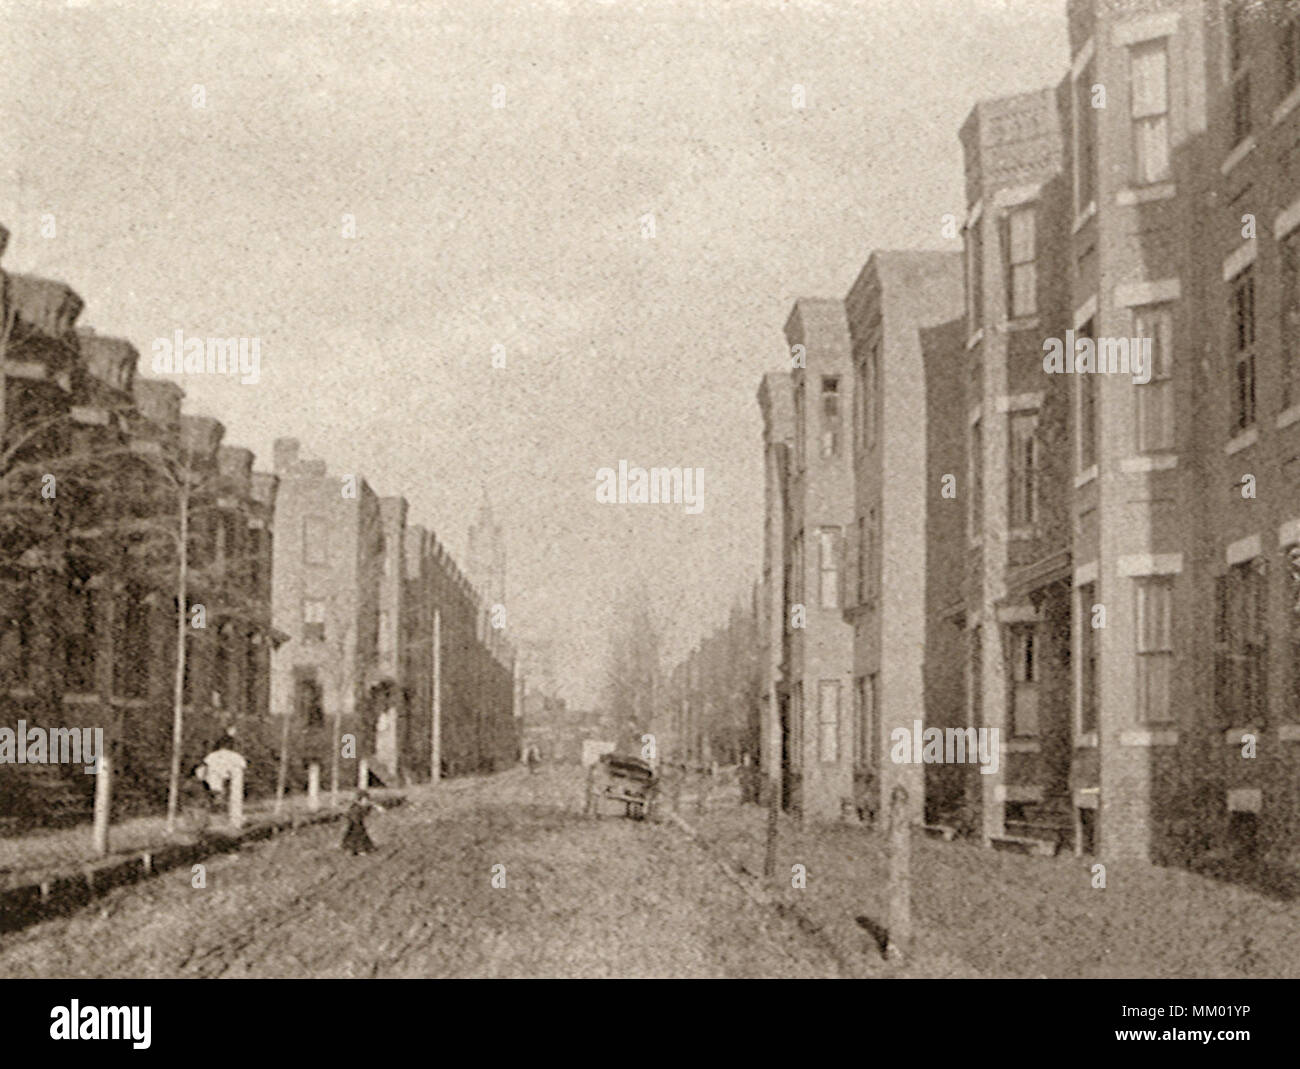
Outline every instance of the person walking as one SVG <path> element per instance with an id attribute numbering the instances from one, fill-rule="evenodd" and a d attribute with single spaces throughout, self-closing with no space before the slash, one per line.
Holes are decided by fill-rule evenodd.
<path id="1" fill-rule="evenodd" d="M 354 855 L 374 851 L 375 844 L 368 834 L 365 824 L 366 818 L 371 811 L 383 812 L 383 808 L 370 800 L 368 790 L 362 788 L 357 791 L 353 802 L 346 815 L 347 826 L 341 847 Z"/>

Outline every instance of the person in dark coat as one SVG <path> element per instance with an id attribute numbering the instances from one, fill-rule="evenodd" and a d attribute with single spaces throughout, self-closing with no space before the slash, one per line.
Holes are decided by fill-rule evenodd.
<path id="1" fill-rule="evenodd" d="M 341 846 L 354 855 L 369 852 L 375 849 L 375 845 L 369 836 L 365 826 L 366 817 L 372 810 L 382 812 L 382 807 L 370 801 L 368 791 L 364 789 L 359 789 L 346 815 L 347 827 Z"/>

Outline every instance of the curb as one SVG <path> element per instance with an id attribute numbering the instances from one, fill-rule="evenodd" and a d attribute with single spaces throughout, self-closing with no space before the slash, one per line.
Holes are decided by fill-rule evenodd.
<path id="1" fill-rule="evenodd" d="M 93 861 L 77 870 L 58 874 L 0 891 L 0 935 L 15 932 L 45 920 L 68 915 L 118 887 L 128 886 L 215 855 L 237 851 L 245 845 L 273 838 L 282 833 L 342 821 L 347 811 L 341 810 L 293 815 L 266 820 L 248 826 L 234 834 L 213 834 L 192 843 L 166 843 L 119 857 Z M 407 800 L 403 794 L 384 800 L 385 808 L 403 806 Z"/>

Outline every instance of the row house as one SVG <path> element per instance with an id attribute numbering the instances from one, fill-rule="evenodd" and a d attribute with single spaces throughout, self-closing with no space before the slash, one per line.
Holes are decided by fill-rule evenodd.
<path id="1" fill-rule="evenodd" d="M 360 759 L 373 753 L 375 724 L 387 705 L 397 681 L 391 668 L 386 674 L 380 665 L 380 618 L 385 564 L 390 561 L 379 497 L 360 474 L 330 474 L 322 460 L 302 458 L 298 440 L 283 437 L 274 441 L 274 468 L 279 480 L 272 602 L 273 624 L 289 638 L 274 652 L 270 706 L 289 744 L 292 783 L 304 782 L 306 765 L 315 764 L 328 771 L 331 790 L 358 782 Z"/>
<path id="2" fill-rule="evenodd" d="M 878 251 L 870 256 L 844 301 L 851 344 L 853 406 L 850 443 L 853 513 L 848 526 L 840 601 L 844 619 L 852 629 L 852 718 L 843 731 L 853 779 L 850 794 L 859 813 L 883 813 L 895 789 L 902 788 L 913 820 L 924 820 L 928 795 L 932 811 L 953 794 L 953 785 L 930 782 L 944 777 L 944 767 L 889 760 L 895 730 L 913 734 L 916 721 L 942 726 L 950 719 L 958 689 L 953 677 L 961 663 L 954 650 L 959 641 L 951 624 L 929 627 L 939 605 L 947 606 L 960 573 L 953 568 L 966 550 L 956 536 L 957 501 L 944 495 L 945 478 L 957 482 L 962 451 L 951 420 L 936 421 L 946 440 L 928 442 L 927 411 L 958 411 L 962 394 L 962 365 L 956 354 L 922 332 L 948 325 L 961 314 L 963 298 L 962 262 L 958 253 Z"/>
<path id="3" fill-rule="evenodd" d="M 409 702 L 403 746 L 409 756 L 406 767 L 421 770 L 420 778 L 498 771 L 518 761 L 521 747 L 521 722 L 515 652 L 501 627 L 494 627 L 491 608 L 434 533 L 416 525 L 407 530 L 407 571 L 405 579 L 408 628 L 406 639 Z"/>
<path id="4" fill-rule="evenodd" d="M 158 807 L 166 797 L 176 682 L 182 481 L 188 483 L 190 581 L 185 606 L 203 609 L 186 629 L 187 662 L 183 678 L 183 763 L 188 770 L 223 733 L 243 731 L 255 755 L 266 710 L 270 644 L 269 573 L 274 483 L 252 473 L 252 454 L 220 445 L 223 429 L 216 421 L 182 417 L 180 388 L 136 375 L 139 354 L 130 343 L 75 327 L 82 300 L 62 283 L 6 274 L 4 280 L 3 468 L 4 566 L 0 581 L 0 694 L 4 723 L 103 729 L 114 774 L 116 812 Z M 94 780 L 77 767 L 5 765 L 2 795 L 9 816 L 28 822 L 81 818 L 88 811 Z M 274 774 L 250 778 L 250 790 L 269 788 Z"/>
<path id="5" fill-rule="evenodd" d="M 781 692 L 788 753 L 786 797 L 790 808 L 802 815 L 828 818 L 838 815 L 853 792 L 852 723 L 845 714 L 852 685 L 853 627 L 844 620 L 841 605 L 844 538 L 854 519 L 852 451 L 848 436 L 853 389 L 849 330 L 843 301 L 804 297 L 796 301 L 785 326 L 785 338 L 792 356 L 791 384 L 793 431 L 787 480 L 789 517 L 787 554 L 790 562 L 785 597 Z"/>
<path id="6" fill-rule="evenodd" d="M 1069 65 L 1058 86 L 977 103 L 960 131 L 966 195 L 961 274 L 945 256 L 875 254 L 847 297 L 849 358 L 831 301 L 821 305 L 820 364 L 800 305 L 787 331 L 796 371 L 766 376 L 760 389 L 766 463 L 763 611 L 764 760 L 794 809 L 829 817 L 848 799 L 878 813 L 891 782 L 908 787 L 915 819 L 960 824 L 986 845 L 1040 838 L 1103 857 L 1212 865 L 1233 855 L 1293 861 L 1300 816 L 1300 208 L 1300 4 L 1213 0 L 1069 0 Z M 912 722 L 998 733 L 998 761 L 921 770 L 891 754 L 891 731 Z M 841 717 L 844 674 L 852 678 L 854 717 Z M 843 412 L 854 412 L 852 450 L 844 449 Z M 843 646 L 836 615 L 852 626 L 853 647 Z"/>
<path id="7" fill-rule="evenodd" d="M 998 773 L 971 787 L 973 822 L 986 843 L 1032 835 L 1066 842 L 1079 852 L 1189 865 L 1232 854 L 1284 858 L 1300 829 L 1300 706 L 1296 664 L 1300 526 L 1296 372 L 1300 337 L 1300 188 L 1295 147 L 1300 129 L 1300 11 L 1288 4 L 1075 0 L 1069 6 L 1071 69 L 1056 89 L 979 104 L 962 130 L 967 182 L 967 296 L 971 480 L 968 525 L 977 563 L 967 576 L 966 617 L 968 719 L 1001 729 L 1004 757 Z M 1105 370 L 1052 373 L 1043 361 L 1057 341 L 1070 354 L 1090 352 Z M 1138 352 L 1149 352 L 1149 368 L 1132 366 Z"/>
<path id="8" fill-rule="evenodd" d="M 519 760 L 519 733 L 514 652 L 484 599 L 433 532 L 408 522 L 409 504 L 401 497 L 379 497 L 362 476 L 330 474 L 322 461 L 302 458 L 297 439 L 279 439 L 275 444 L 275 468 L 280 480 L 276 512 L 281 535 L 276 544 L 272 602 L 275 625 L 289 636 L 273 659 L 271 710 L 287 741 L 296 782 L 313 763 L 328 773 L 330 786 L 376 781 L 389 785 L 499 769 Z"/>

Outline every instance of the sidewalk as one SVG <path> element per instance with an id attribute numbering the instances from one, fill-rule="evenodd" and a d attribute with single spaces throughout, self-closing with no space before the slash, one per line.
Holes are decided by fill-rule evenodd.
<path id="1" fill-rule="evenodd" d="M 196 843 L 197 839 L 182 809 L 174 838 L 167 836 L 165 830 L 166 819 L 163 815 L 133 817 L 111 826 L 109 838 L 110 853 L 100 859 L 92 850 L 92 826 L 88 823 L 66 828 L 41 830 L 0 839 L 0 891 L 22 884 L 37 882 L 88 865 L 99 864 L 171 845 Z M 274 798 L 252 800 L 245 803 L 245 829 L 270 820 L 274 814 Z M 226 811 L 213 810 L 207 836 L 232 836 L 236 832 L 228 823 Z M 308 813 L 306 794 L 285 796 L 281 816 L 285 818 Z M 320 812 L 329 812 L 329 791 L 322 791 Z M 340 806 L 345 807 L 352 791 L 340 791 Z M 378 799 L 383 792 L 375 791 Z"/>
<path id="2" fill-rule="evenodd" d="M 714 852 L 750 874 L 780 903 L 806 914 L 841 947 L 851 948 L 882 975 L 1042 977 L 1300 977 L 1300 901 L 1284 901 L 1191 873 L 1142 863 L 1106 864 L 1106 889 L 1092 888 L 1092 866 L 1104 859 L 1087 857 L 1038 858 L 987 850 L 970 843 L 932 841 L 917 830 L 912 837 L 912 918 L 916 941 L 910 960 L 898 971 L 884 962 L 870 928 L 883 929 L 886 920 L 887 854 L 883 834 L 856 824 L 798 825 L 783 815 L 780 822 L 775 880 L 761 881 L 767 813 L 757 806 L 711 808 L 702 814 L 684 806 L 682 815 Z M 794 864 L 806 866 L 806 890 L 790 886 Z"/>

